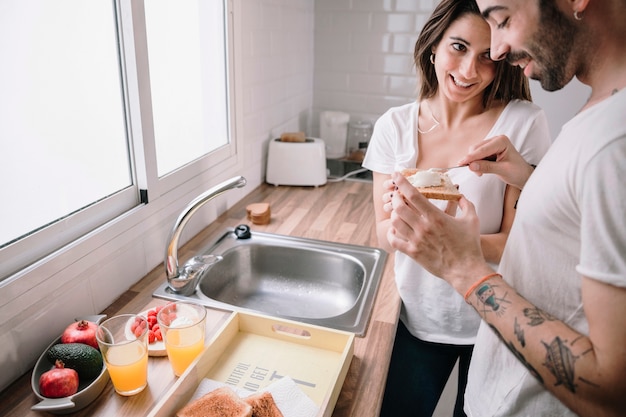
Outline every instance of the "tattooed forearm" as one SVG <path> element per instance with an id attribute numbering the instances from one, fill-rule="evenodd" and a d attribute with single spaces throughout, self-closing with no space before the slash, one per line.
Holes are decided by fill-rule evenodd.
<path id="1" fill-rule="evenodd" d="M 526 308 L 523 310 L 524 314 L 529 320 L 528 324 L 531 326 L 537 326 L 544 323 L 546 321 L 554 321 L 555 317 L 546 312 L 540 309 L 535 307 L 536 308 Z"/>
<path id="2" fill-rule="evenodd" d="M 564 328 L 558 321 L 556 317 L 538 307 L 527 304 L 516 298 L 515 292 L 503 284 L 484 282 L 476 288 L 472 302 L 479 314 L 519 362 L 539 383 L 559 397 L 565 392 L 578 395 L 589 386 L 602 390 L 601 374 L 590 368 L 587 363 L 586 355 L 596 355 L 589 338 L 582 334 Z"/>
<path id="3" fill-rule="evenodd" d="M 541 342 L 546 350 L 546 354 L 543 364 L 556 379 L 555 386 L 563 385 L 569 392 L 576 393 L 578 386 L 577 382 L 583 383 L 587 385 L 599 388 L 599 384 L 575 374 L 575 362 L 583 356 L 593 351 L 593 349 L 586 350 L 577 356 L 573 353 L 570 347 L 580 340 L 586 340 L 583 336 L 576 338 L 573 342 L 569 343 L 558 336 L 550 343 Z M 537 379 L 539 383 L 544 384 L 543 378 L 526 358 L 521 351 L 516 348 L 514 342 L 505 340 L 501 333 L 491 324 L 491 328 L 500 339 L 527 370 Z M 527 346 L 524 330 L 515 317 L 514 328 L 514 333 L 517 340 L 523 349 Z M 545 320 L 553 320 L 552 316 L 545 314 Z M 537 308 L 532 311 L 540 311 Z M 531 310 L 527 309 L 525 313 Z"/>

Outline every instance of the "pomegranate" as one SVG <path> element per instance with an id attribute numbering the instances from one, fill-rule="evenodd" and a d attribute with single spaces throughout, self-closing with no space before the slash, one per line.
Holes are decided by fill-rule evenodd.
<path id="1" fill-rule="evenodd" d="M 50 398 L 60 398 L 69 396 L 74 394 L 78 391 L 79 381 L 78 373 L 74 369 L 66 368 L 65 369 L 63 361 L 57 360 L 53 369 L 42 374 L 39 380 L 39 388 L 41 395 Z"/>
<path id="2" fill-rule="evenodd" d="M 65 329 L 61 337 L 61 342 L 65 344 L 68 343 L 81 343 L 89 345 L 97 349 L 99 349 L 96 337 L 97 324 L 86 320 L 81 320 L 71 324 Z"/>

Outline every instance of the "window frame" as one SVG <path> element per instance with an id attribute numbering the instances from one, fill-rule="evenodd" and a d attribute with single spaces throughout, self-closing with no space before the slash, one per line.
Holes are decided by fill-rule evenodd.
<path id="1" fill-rule="evenodd" d="M 132 16 L 121 21 L 123 51 L 125 52 L 124 61 L 127 90 L 135 94 L 127 94 L 128 118 L 141 121 L 130 124 L 129 131 L 133 138 L 140 137 L 142 141 L 132 140 L 135 163 L 142 164 L 139 169 L 133 170 L 141 174 L 137 179 L 139 188 L 148 192 L 148 202 L 176 188 L 180 184 L 211 171 L 217 167 L 221 170 L 242 165 L 237 150 L 241 149 L 237 126 L 235 105 L 238 101 L 235 96 L 235 64 L 233 2 L 229 0 L 219 0 L 224 2 L 226 25 L 227 81 L 229 129 L 229 143 L 192 162 L 159 178 L 157 173 L 156 154 L 152 113 L 146 28 L 143 1 L 117 0 L 121 7 L 121 11 L 117 16 Z"/>

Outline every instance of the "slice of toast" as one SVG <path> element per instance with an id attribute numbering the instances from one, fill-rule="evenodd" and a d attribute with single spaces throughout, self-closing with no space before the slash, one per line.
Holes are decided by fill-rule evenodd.
<path id="1" fill-rule="evenodd" d="M 305 132 L 285 132 L 280 135 L 280 140 L 283 142 L 304 142 L 306 141 L 306 137 Z"/>
<path id="2" fill-rule="evenodd" d="M 240 398 L 231 388 L 225 386 L 216 389 L 191 402 L 177 412 L 175 417 L 252 417 L 252 406 Z"/>
<path id="3" fill-rule="evenodd" d="M 260 393 L 254 394 L 248 397 L 244 398 L 244 401 L 251 405 L 253 413 L 253 417 L 284 417 L 281 411 L 277 406 L 271 393 L 266 391 Z"/>
<path id="4" fill-rule="evenodd" d="M 453 184 L 448 176 L 445 172 L 436 172 L 440 178 L 440 183 L 439 185 L 424 187 L 416 187 L 419 192 L 429 199 L 448 200 L 460 200 L 461 195 L 457 187 Z M 416 168 L 412 168 L 408 169 L 405 169 L 400 173 L 408 179 L 420 170 Z"/>

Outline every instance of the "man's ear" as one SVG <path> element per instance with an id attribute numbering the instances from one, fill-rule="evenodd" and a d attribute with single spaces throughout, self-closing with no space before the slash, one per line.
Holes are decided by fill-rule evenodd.
<path id="1" fill-rule="evenodd" d="M 589 4 L 589 0 L 569 0 L 570 5 L 572 13 L 576 16 L 578 16 L 582 17 Z"/>

